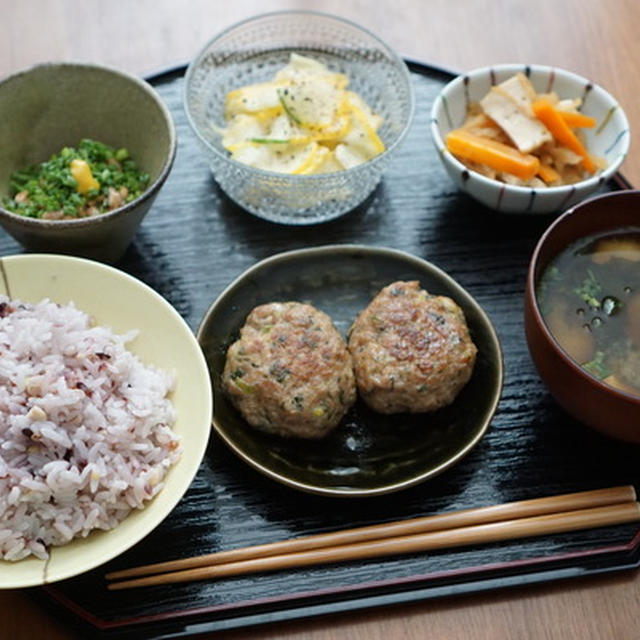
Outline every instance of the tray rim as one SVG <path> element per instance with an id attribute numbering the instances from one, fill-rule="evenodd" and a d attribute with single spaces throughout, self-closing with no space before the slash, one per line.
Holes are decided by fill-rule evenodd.
<path id="1" fill-rule="evenodd" d="M 185 637 L 197 634 L 252 627 L 268 624 L 400 604 L 405 604 L 455 595 L 501 590 L 512 587 L 587 576 L 633 570 L 640 566 L 640 528 L 627 542 L 538 558 L 530 557 L 504 562 L 495 562 L 456 569 L 313 591 L 301 592 L 292 597 L 287 595 L 239 602 L 111 621 L 103 620 L 78 605 L 63 594 L 56 593 L 56 584 L 38 588 L 39 594 L 34 594 L 35 599 L 51 609 L 52 602 L 61 605 L 68 611 L 53 610 L 57 617 L 66 617 L 72 626 L 97 633 L 104 638 L 140 639 L 146 637 L 145 632 L 158 632 L 158 625 L 165 625 L 163 637 Z M 594 565 L 587 568 L 577 562 L 586 559 Z M 189 624 L 189 631 L 175 630 L 182 624 Z M 288 608 L 277 608 L 284 601 L 294 605 Z M 49 598 L 49 602 L 43 602 L 43 592 Z M 471 574 L 472 580 L 461 580 Z"/>
<path id="2" fill-rule="evenodd" d="M 129 640 L 155 637 L 162 630 L 162 638 L 180 638 L 221 631 L 254 627 L 281 622 L 321 617 L 326 615 L 423 601 L 455 595 L 501 590 L 513 587 L 608 573 L 617 573 L 640 568 L 640 525 L 626 542 L 541 557 L 527 557 L 512 561 L 494 562 L 448 571 L 443 571 L 306 592 L 239 602 L 109 621 L 99 618 L 59 592 L 56 583 L 29 589 L 30 596 L 59 619 L 64 620 L 74 628 L 104 639 Z M 425 75 L 439 74 L 445 79 L 452 79 L 461 72 L 447 67 L 404 57 L 410 72 Z M 189 63 L 182 62 L 145 73 L 142 78 L 152 85 L 173 80 L 184 75 Z M 619 171 L 607 181 L 619 190 L 634 189 L 633 184 Z M 218 612 L 232 612 L 213 619 L 200 619 Z M 294 606 L 275 608 L 278 604 L 288 602 Z M 576 563 L 584 559 L 593 566 Z M 470 580 L 462 580 L 467 575 L 475 576 Z M 314 603 L 320 597 L 325 600 Z M 62 610 L 54 605 L 63 605 Z"/>

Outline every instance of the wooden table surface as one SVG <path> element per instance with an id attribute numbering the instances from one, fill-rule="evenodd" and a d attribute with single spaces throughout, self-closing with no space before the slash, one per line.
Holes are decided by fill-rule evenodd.
<path id="1" fill-rule="evenodd" d="M 230 2 L 211 0 L 84 0 L 0 0 L 0 78 L 39 62 L 69 60 L 104 63 L 142 74 L 189 60 L 215 33 L 239 20 L 264 11 L 291 8 L 320 10 L 348 18 L 372 30 L 405 57 L 460 70 L 501 62 L 527 62 L 554 65 L 575 71 L 606 88 L 617 97 L 629 118 L 633 139 L 640 128 L 640 101 L 636 99 L 640 78 L 640 5 L 634 0 L 380 0 L 375 3 L 362 0 L 234 0 Z M 587 578 L 484 594 L 451 597 L 447 599 L 223 634 L 233 640 L 253 638 L 296 640 L 323 640 L 346 637 L 353 640 L 450 638 L 481 639 L 601 639 L 630 640 L 640 638 L 640 576 L 635 572 Z M 0 592 L 0 638 L 68 640 L 78 636 L 41 610 L 19 591 Z M 640 184 L 640 155 L 632 139 L 631 152 L 621 170 L 633 184 Z"/>

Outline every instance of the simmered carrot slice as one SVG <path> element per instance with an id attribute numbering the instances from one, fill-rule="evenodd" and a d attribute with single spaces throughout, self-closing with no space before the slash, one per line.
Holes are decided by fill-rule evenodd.
<path id="1" fill-rule="evenodd" d="M 568 126 L 572 128 L 591 128 L 595 127 L 597 123 L 596 119 L 579 112 L 565 111 L 558 109 L 556 110 Z"/>
<path id="2" fill-rule="evenodd" d="M 539 169 L 540 163 L 538 158 L 530 154 L 524 154 L 512 147 L 497 141 L 479 136 L 463 129 L 458 129 L 450 132 L 446 137 L 446 144 L 449 151 L 455 155 L 470 161 L 489 166 L 497 171 L 512 174 L 524 180 L 528 180 L 535 176 Z"/>
<path id="3" fill-rule="evenodd" d="M 535 101 L 532 106 L 535 115 L 549 130 L 555 139 L 560 143 L 582 157 L 582 164 L 585 169 L 591 173 L 596 172 L 596 166 L 584 146 L 579 140 L 560 114 L 547 99 L 542 98 Z"/>

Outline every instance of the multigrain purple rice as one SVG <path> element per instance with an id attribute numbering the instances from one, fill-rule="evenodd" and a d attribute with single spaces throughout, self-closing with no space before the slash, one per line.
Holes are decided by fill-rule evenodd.
<path id="1" fill-rule="evenodd" d="M 107 327 L 93 326 L 89 316 L 71 304 L 61 306 L 47 300 L 32 305 L 0 296 L 0 559 L 15 561 L 31 555 L 45 559 L 50 546 L 63 545 L 96 529 L 108 530 L 118 525 L 132 510 L 141 508 L 162 489 L 167 471 L 178 459 L 182 449 L 172 428 L 176 413 L 169 396 L 174 382 L 172 376 L 151 366 L 146 366 L 125 346 L 137 335 L 134 331 L 118 336 Z"/>

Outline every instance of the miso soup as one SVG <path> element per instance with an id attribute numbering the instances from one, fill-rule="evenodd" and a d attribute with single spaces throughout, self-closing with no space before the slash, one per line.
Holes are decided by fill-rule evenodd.
<path id="1" fill-rule="evenodd" d="M 640 396 L 640 227 L 631 227 L 585 238 L 569 246 L 550 263 L 543 273 L 538 286 L 537 298 L 546 325 L 558 343 L 571 358 L 599 380 L 624 391 Z"/>

